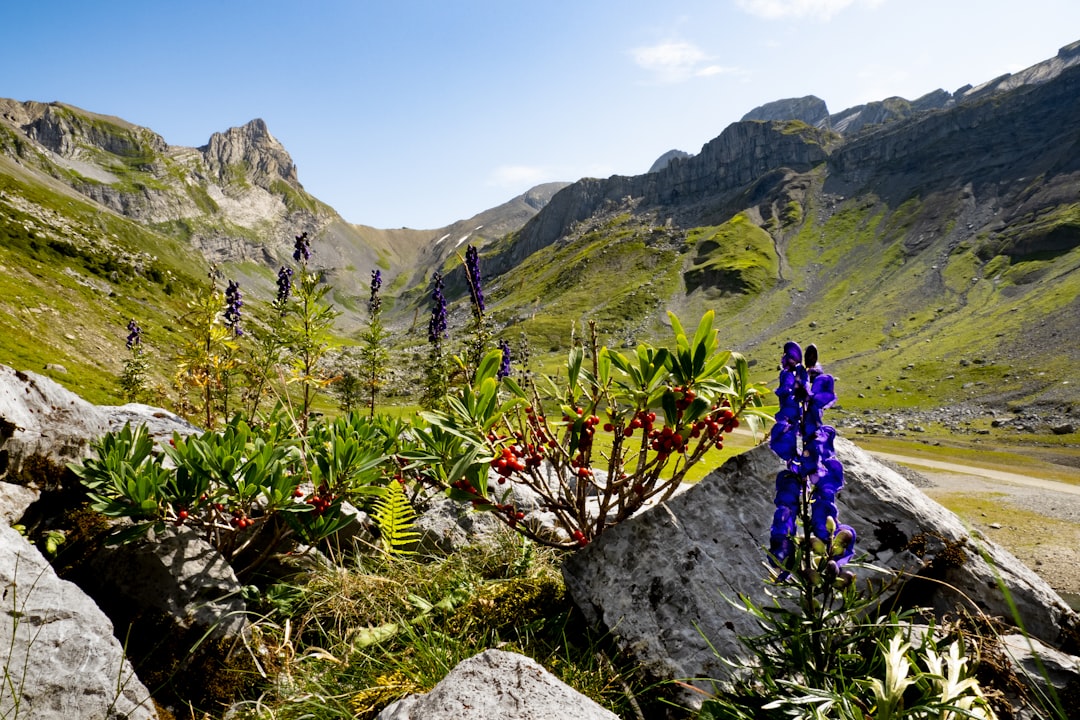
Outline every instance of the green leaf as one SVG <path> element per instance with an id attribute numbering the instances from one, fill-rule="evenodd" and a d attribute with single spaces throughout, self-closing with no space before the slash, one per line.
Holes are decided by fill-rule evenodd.
<path id="1" fill-rule="evenodd" d="M 568 358 L 568 383 L 571 397 L 575 396 L 578 388 L 580 377 L 581 368 L 584 360 L 584 350 L 579 346 L 575 346 L 570 350 Z"/>
<path id="2" fill-rule="evenodd" d="M 474 378 L 474 388 L 490 378 L 495 378 L 502 361 L 502 350 L 496 349 L 487 353 L 481 360 L 476 371 Z"/>
<path id="3" fill-rule="evenodd" d="M 710 350 L 715 343 L 715 334 L 713 334 L 713 327 L 714 311 L 710 310 L 703 315 L 696 332 L 693 342 L 693 346 L 703 346 Z"/>
<path id="4" fill-rule="evenodd" d="M 612 362 L 611 354 L 607 347 L 603 347 L 598 351 L 597 362 L 597 367 L 599 375 L 597 379 L 598 383 L 601 387 L 605 387 L 609 384 L 611 376 Z"/>
<path id="5" fill-rule="evenodd" d="M 680 336 L 685 337 L 686 334 L 681 323 L 676 315 L 672 312 L 668 310 L 668 316 L 672 326 L 676 339 Z"/>
<path id="6" fill-rule="evenodd" d="M 665 392 L 662 397 L 662 405 L 665 416 L 665 424 L 672 425 L 676 424 L 677 412 L 676 400 L 673 392 Z"/>
<path id="7" fill-rule="evenodd" d="M 528 396 L 516 381 L 512 377 L 508 376 L 502 379 L 503 383 L 513 395 L 524 400 L 528 400 Z"/>

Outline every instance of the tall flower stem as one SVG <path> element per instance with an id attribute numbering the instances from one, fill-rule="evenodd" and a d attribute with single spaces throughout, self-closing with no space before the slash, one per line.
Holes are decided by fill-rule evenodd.
<path id="1" fill-rule="evenodd" d="M 338 313 L 324 300 L 331 287 L 323 282 L 322 272 L 311 269 L 308 264 L 312 251 L 306 232 L 295 238 L 294 260 L 300 263 L 299 281 L 295 289 L 295 299 L 287 307 L 292 319 L 288 348 L 293 352 L 293 380 L 302 384 L 302 402 L 300 418 L 301 431 L 306 436 L 313 403 L 318 389 L 329 383 L 330 379 L 321 375 L 319 371 L 319 363 L 328 349 L 325 339 Z M 279 272 L 279 301 L 284 283 Z M 287 289 L 293 289 L 290 280 Z"/>
<path id="2" fill-rule="evenodd" d="M 363 336 L 363 344 L 361 348 L 361 356 L 364 368 L 368 397 L 369 416 L 374 418 L 376 397 L 381 383 L 381 378 L 388 360 L 388 353 L 385 347 L 386 332 L 381 320 L 381 298 L 380 293 L 382 282 L 381 272 L 373 269 L 370 287 L 368 327 Z"/>
<path id="3" fill-rule="evenodd" d="M 472 346 L 466 350 L 466 363 L 470 370 L 470 381 L 478 366 L 481 358 L 485 355 L 489 339 L 486 317 L 486 304 L 483 292 L 478 250 L 470 244 L 462 261 L 465 266 L 473 316 L 473 335 Z"/>

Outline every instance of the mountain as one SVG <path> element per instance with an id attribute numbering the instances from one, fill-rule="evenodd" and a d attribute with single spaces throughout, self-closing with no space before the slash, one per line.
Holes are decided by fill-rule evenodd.
<path id="1" fill-rule="evenodd" d="M 593 318 L 604 335 L 632 345 L 636 337 L 663 333 L 666 308 L 694 315 L 709 307 L 718 310 L 728 343 L 771 361 L 786 338 L 817 343 L 834 368 L 859 389 L 850 406 L 957 404 L 975 397 L 1000 403 L 1041 403 L 1076 412 L 1076 369 L 1080 353 L 1080 253 L 1080 42 L 1062 49 L 1056 57 L 1020 73 L 949 93 L 938 91 L 912 102 L 896 98 L 831 115 L 814 97 L 773 103 L 750 114 L 769 117 L 735 122 L 693 156 L 673 159 L 659 170 L 639 176 L 581 180 L 561 191 L 524 228 L 485 250 L 482 263 L 492 277 L 488 305 L 510 335 L 523 331 L 546 349 L 566 344 L 569 331 L 558 328 L 552 318 Z"/>
<path id="2" fill-rule="evenodd" d="M 690 154 L 684 151 L 673 149 L 663 154 L 655 161 L 648 171 L 648 173 L 657 172 L 667 167 L 672 160 L 690 158 Z"/>

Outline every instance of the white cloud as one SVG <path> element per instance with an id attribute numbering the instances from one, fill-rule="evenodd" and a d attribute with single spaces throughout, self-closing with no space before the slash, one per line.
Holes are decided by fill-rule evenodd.
<path id="1" fill-rule="evenodd" d="M 651 46 L 636 48 L 632 52 L 636 64 L 654 75 L 657 80 L 667 83 L 676 83 L 685 81 L 693 77 L 703 77 L 732 72 L 732 69 L 709 63 L 711 58 L 699 48 L 691 43 L 683 41 L 670 41 Z"/>
<path id="2" fill-rule="evenodd" d="M 854 5 L 862 5 L 872 8 L 881 5 L 885 0 L 737 0 L 738 7 L 753 15 L 770 20 L 780 19 L 803 18 L 809 17 L 821 20 L 828 20 L 834 15 Z"/>

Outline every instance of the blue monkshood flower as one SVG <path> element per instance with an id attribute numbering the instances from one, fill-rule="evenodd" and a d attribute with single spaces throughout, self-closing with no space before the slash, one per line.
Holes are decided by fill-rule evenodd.
<path id="1" fill-rule="evenodd" d="M 310 259 L 311 252 L 310 240 L 306 231 L 300 235 L 295 237 L 293 259 L 297 262 L 303 261 L 306 262 Z"/>
<path id="2" fill-rule="evenodd" d="M 505 340 L 499 340 L 499 347 L 502 353 L 501 365 L 497 372 L 497 376 L 500 380 L 511 375 L 511 349 L 509 343 Z"/>
<path id="3" fill-rule="evenodd" d="M 789 340 L 784 346 L 781 364 L 782 369 L 794 371 L 796 367 L 802 364 L 803 359 L 802 350 L 798 343 Z"/>
<path id="4" fill-rule="evenodd" d="M 788 470 L 784 470 L 777 475 L 776 482 L 775 511 L 770 536 L 770 555 L 773 562 L 782 565 L 790 556 L 794 548 L 793 541 L 796 528 L 796 520 L 804 483 L 800 476 Z"/>
<path id="5" fill-rule="evenodd" d="M 478 252 L 474 246 L 470 245 L 466 251 L 465 261 L 471 298 L 474 306 L 474 310 L 478 316 L 483 315 L 485 311 L 485 303 L 482 288 L 481 276 L 479 262 Z"/>
<path id="6" fill-rule="evenodd" d="M 382 282 L 381 271 L 376 269 L 372 271 L 370 288 L 369 309 L 369 314 L 373 317 L 378 314 L 381 307 L 380 291 Z"/>
<path id="7" fill-rule="evenodd" d="M 443 292 L 444 288 L 442 274 L 435 272 L 433 278 L 432 302 L 433 306 L 429 323 L 429 342 L 438 346 L 447 335 L 447 311 L 446 300 Z"/>
<path id="8" fill-rule="evenodd" d="M 128 335 L 126 341 L 126 347 L 130 350 L 141 345 L 141 329 L 135 319 L 131 319 L 127 325 Z"/>
<path id="9" fill-rule="evenodd" d="M 292 286 L 291 280 L 293 273 L 292 269 L 282 265 L 279 269 L 277 277 L 277 303 L 281 308 L 282 315 L 285 311 L 285 306 L 290 297 Z"/>
<path id="10" fill-rule="evenodd" d="M 776 423 L 770 432 L 770 446 L 788 467 L 777 476 L 776 508 L 770 533 L 770 554 L 774 564 L 782 565 L 793 551 L 796 541 L 796 526 L 799 518 L 805 518 L 816 541 L 829 548 L 829 560 L 839 566 L 847 562 L 854 554 L 855 530 L 837 523 L 836 496 L 843 486 L 843 466 L 835 456 L 835 429 L 823 423 L 823 413 L 836 402 L 834 379 L 820 367 L 816 345 L 809 345 L 804 352 L 796 342 L 787 342 L 784 347 L 776 393 L 779 401 Z M 809 507 L 802 507 L 803 502 L 809 502 Z"/>
<path id="11" fill-rule="evenodd" d="M 236 336 L 243 336 L 243 331 L 241 325 L 241 308 L 243 305 L 242 294 L 236 281 L 229 281 L 225 294 L 226 306 L 224 313 L 224 319 L 226 326 L 232 329 Z"/>

